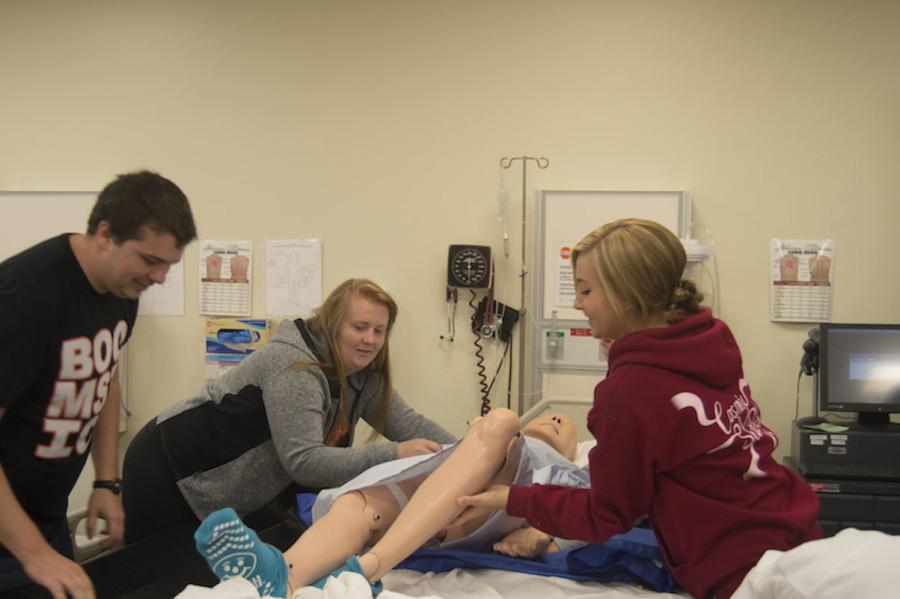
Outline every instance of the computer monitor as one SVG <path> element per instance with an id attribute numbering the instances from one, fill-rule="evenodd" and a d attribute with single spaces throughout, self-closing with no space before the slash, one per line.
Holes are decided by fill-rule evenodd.
<path id="1" fill-rule="evenodd" d="M 865 426 L 887 426 L 890 413 L 900 413 L 900 325 L 848 324 L 822 323 L 819 329 L 819 411 L 857 412 L 860 425 Z"/>

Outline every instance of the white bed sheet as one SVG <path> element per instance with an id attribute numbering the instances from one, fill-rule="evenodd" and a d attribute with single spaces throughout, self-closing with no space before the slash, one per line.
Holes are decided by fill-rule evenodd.
<path id="1" fill-rule="evenodd" d="M 847 529 L 832 537 L 809 542 L 786 552 L 768 550 L 734 595 L 733 599 L 880 599 L 900 596 L 896 589 L 900 562 L 900 536 L 888 535 L 882 532 Z M 401 594 L 394 599 L 437 597 L 444 599 L 509 599 L 523 597 L 586 599 L 685 598 L 687 594 L 656 593 L 630 584 L 576 582 L 564 579 L 490 570 L 457 570 L 444 574 L 423 574 L 406 570 L 398 570 L 385 576 L 385 586 Z"/>
<path id="2" fill-rule="evenodd" d="M 567 579 L 488 569 L 478 570 L 457 569 L 444 573 L 425 573 L 409 570 L 394 570 L 383 577 L 384 589 L 378 599 L 520 599 L 524 597 L 583 599 L 690 599 L 687 594 L 657 593 L 632 584 L 620 583 L 579 582 Z M 344 572 L 338 579 L 330 579 L 324 590 L 308 587 L 295 592 L 292 599 L 372 599 L 370 588 L 363 576 Z M 175 599 L 259 599 L 254 586 L 242 578 L 226 580 L 212 589 L 190 585 Z"/>
<path id="3" fill-rule="evenodd" d="M 685 594 L 659 593 L 632 584 L 620 583 L 579 582 L 567 579 L 488 569 L 480 570 L 456 569 L 446 573 L 422 573 L 409 570 L 396 570 L 388 573 L 383 580 L 386 589 L 398 594 L 395 599 L 439 597 L 443 599 L 518 599 L 526 597 L 539 597 L 545 599 L 560 597 L 568 599 L 650 599 L 682 599 L 689 596 Z"/>
<path id="4" fill-rule="evenodd" d="M 768 551 L 734 594 L 734 599 L 882 599 L 896 596 L 897 566 L 900 562 L 900 537 L 877 532 L 846 529 L 834 537 L 809 542 L 787 552 Z M 517 599 L 525 597 L 585 599 L 685 599 L 687 594 L 657 593 L 632 584 L 583 582 L 504 571 L 457 569 L 447 573 L 422 573 L 409 570 L 394 570 L 384 577 L 385 590 L 378 599 Z M 342 573 L 338 579 L 330 579 L 324 591 L 309 587 L 297 591 L 292 599 L 371 599 L 370 586 L 359 574 Z M 230 579 L 212 589 L 189 586 L 177 599 L 258 599 L 254 586 L 243 579 Z"/>

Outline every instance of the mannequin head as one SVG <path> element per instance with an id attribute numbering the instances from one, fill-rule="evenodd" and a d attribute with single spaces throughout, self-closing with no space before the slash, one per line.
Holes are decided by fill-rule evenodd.
<path id="1" fill-rule="evenodd" d="M 574 423 L 568 415 L 560 412 L 550 412 L 529 421 L 521 430 L 522 434 L 541 440 L 550 445 L 569 460 L 574 460 L 577 449 L 577 435 Z"/>

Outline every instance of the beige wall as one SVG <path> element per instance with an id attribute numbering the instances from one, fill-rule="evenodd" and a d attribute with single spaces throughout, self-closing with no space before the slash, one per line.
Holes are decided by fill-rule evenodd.
<path id="1" fill-rule="evenodd" d="M 714 234 L 721 277 L 720 315 L 730 323 L 743 350 L 746 372 L 766 421 L 788 446 L 801 345 L 810 324 L 772 324 L 768 310 L 768 241 L 771 237 L 836 239 L 835 321 L 884 322 L 900 321 L 896 231 L 900 216 L 900 4 L 892 1 L 565 1 L 264 1 L 152 2 L 3 0 L 0 9 L 0 189 L 98 189 L 117 173 L 147 166 L 173 178 L 191 198 L 202 238 L 248 238 L 257 243 L 254 315 L 264 316 L 263 240 L 310 236 L 323 240 L 325 289 L 352 275 L 370 276 L 394 293 L 402 309 L 393 341 L 398 388 L 413 405 L 458 433 L 479 408 L 470 337 L 443 347 L 446 246 L 454 241 L 499 244 L 496 205 L 499 157 L 526 154 L 550 157 L 551 169 L 531 172 L 534 188 L 692 191 L 695 216 Z M 186 317 L 142 317 L 132 344 L 129 389 L 134 416 L 129 435 L 167 405 L 197 392 L 202 378 L 202 319 L 197 314 L 196 245 L 187 250 Z M 501 301 L 518 304 L 517 262 L 500 262 Z M 802 410 L 809 405 L 809 380 L 801 384 Z M 517 169 L 510 179 L 514 198 L 519 194 Z M 463 331 L 469 311 L 461 308 L 457 326 Z M 513 257 L 521 239 L 514 228 Z"/>

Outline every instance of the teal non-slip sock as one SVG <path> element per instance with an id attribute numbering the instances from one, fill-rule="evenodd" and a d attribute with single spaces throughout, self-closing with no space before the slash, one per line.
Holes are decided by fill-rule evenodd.
<path id="1" fill-rule="evenodd" d="M 225 508 L 209 515 L 196 530 L 194 536 L 197 549 L 204 557 L 215 574 L 222 580 L 238 576 L 245 578 L 254 585 L 261 596 L 270 596 L 286 599 L 288 584 L 288 569 L 282 553 L 277 549 L 261 541 L 255 532 L 244 524 L 233 509 Z"/>

